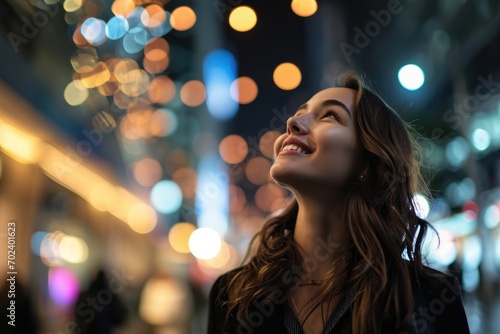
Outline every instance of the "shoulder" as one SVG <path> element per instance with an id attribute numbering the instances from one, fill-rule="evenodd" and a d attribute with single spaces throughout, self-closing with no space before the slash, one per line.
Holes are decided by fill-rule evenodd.
<path id="1" fill-rule="evenodd" d="M 446 274 L 430 267 L 424 268 L 433 278 L 422 278 L 420 287 L 414 287 L 414 309 L 410 321 L 418 333 L 439 333 L 443 332 L 462 333 L 470 333 L 466 316 L 462 300 L 461 288 L 458 279 L 454 276 Z"/>
<path id="2" fill-rule="evenodd" d="M 208 315 L 207 334 L 215 334 L 224 333 L 226 328 L 229 326 L 228 321 L 234 322 L 234 316 L 229 316 L 227 307 L 224 303 L 228 301 L 227 287 L 233 275 L 239 271 L 241 267 L 229 271 L 218 277 L 212 285 L 209 293 L 208 308 Z"/>
<path id="3" fill-rule="evenodd" d="M 221 302 L 227 301 L 227 293 L 226 289 L 232 278 L 236 274 L 244 268 L 240 266 L 229 271 L 219 276 L 212 285 L 209 295 L 209 299 L 210 303 L 218 304 Z"/>

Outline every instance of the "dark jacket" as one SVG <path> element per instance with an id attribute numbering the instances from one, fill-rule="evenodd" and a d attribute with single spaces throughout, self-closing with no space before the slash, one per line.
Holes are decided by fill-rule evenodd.
<path id="1" fill-rule="evenodd" d="M 442 333 L 465 334 L 470 333 L 466 316 L 462 302 L 460 287 L 457 279 L 453 276 L 445 275 L 442 282 L 430 288 L 420 290 L 414 289 L 414 312 L 407 327 L 398 333 L 404 334 L 411 333 Z M 273 302 L 265 304 L 255 301 L 250 308 L 250 325 L 243 325 L 238 322 L 233 314 L 227 315 L 227 308 L 221 303 L 227 299 L 226 293 L 218 294 L 228 283 L 229 277 L 234 271 L 220 276 L 213 285 L 209 297 L 209 309 L 207 334 L 254 334 L 289 334 L 285 323 L 285 318 L 289 314 L 286 294 L 281 291 L 275 291 Z M 348 307 L 346 312 L 339 314 L 340 318 L 335 325 L 327 334 L 340 333 L 351 333 L 351 311 Z M 385 323 L 380 333 L 390 333 L 391 331 L 383 328 L 393 328 L 395 324 Z"/>

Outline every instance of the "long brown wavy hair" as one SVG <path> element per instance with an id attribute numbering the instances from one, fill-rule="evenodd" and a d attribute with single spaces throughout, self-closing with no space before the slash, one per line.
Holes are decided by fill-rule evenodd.
<path id="1" fill-rule="evenodd" d="M 421 152 L 411 127 L 372 90 L 367 86 L 358 74 L 350 72 L 339 77 L 339 86 L 357 90 L 354 118 L 355 130 L 369 165 L 366 180 L 355 184 L 346 196 L 345 217 L 353 243 L 353 247 L 329 258 L 332 267 L 327 273 L 320 293 L 310 304 L 304 322 L 314 309 L 328 305 L 334 297 L 343 296 L 354 286 L 356 293 L 351 306 L 353 333 L 379 333 L 387 318 L 392 320 L 387 322 L 395 325 L 394 330 L 400 329 L 408 322 L 413 311 L 413 288 L 419 289 L 437 279 L 439 275 L 425 266 L 421 250 L 424 236 L 431 225 L 418 217 L 413 199 L 416 193 L 431 197 L 421 175 L 420 166 Z M 290 291 L 297 287 L 298 278 L 290 279 L 290 273 L 295 274 L 305 271 L 304 259 L 300 258 L 292 236 L 298 210 L 297 201 L 292 197 L 283 208 L 272 214 L 266 221 L 261 231 L 253 238 L 249 249 L 256 249 L 253 255 L 247 255 L 246 263 L 232 274 L 226 289 L 229 298 L 226 302 L 229 312 L 234 312 L 240 322 L 247 324 L 250 306 L 256 300 L 272 302 L 276 291 Z"/>

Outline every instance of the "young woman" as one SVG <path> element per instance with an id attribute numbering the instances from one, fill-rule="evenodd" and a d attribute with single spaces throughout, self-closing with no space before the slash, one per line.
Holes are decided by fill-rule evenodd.
<path id="1" fill-rule="evenodd" d="M 247 333 L 303 333 L 307 334 L 340 333 L 470 333 L 457 279 L 423 265 L 421 250 L 422 242 L 430 224 L 417 216 L 413 198 L 416 193 L 428 194 L 421 177 L 418 161 L 419 152 L 409 129 L 396 113 L 353 72 L 340 77 L 339 86 L 320 91 L 298 109 L 295 115 L 288 120 L 286 132 L 275 141 L 275 161 L 270 172 L 276 183 L 290 190 L 293 196 L 285 206 L 269 218 L 252 242 L 257 250 L 245 264 L 219 277 L 212 287 L 209 300 L 208 334 Z"/>

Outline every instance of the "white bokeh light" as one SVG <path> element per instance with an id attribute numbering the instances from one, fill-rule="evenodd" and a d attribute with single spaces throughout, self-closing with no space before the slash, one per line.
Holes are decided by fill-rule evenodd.
<path id="1" fill-rule="evenodd" d="M 399 81 L 404 88 L 411 91 L 419 89 L 423 85 L 425 80 L 425 76 L 423 70 L 418 66 L 413 64 L 409 64 L 404 66 L 400 69 L 398 73 L 398 77 Z"/>
<path id="2" fill-rule="evenodd" d="M 214 229 L 202 227 L 194 231 L 189 238 L 188 244 L 191 252 L 195 257 L 199 259 L 206 260 L 213 258 L 217 255 L 221 248 L 221 239 L 219 235 Z"/>

